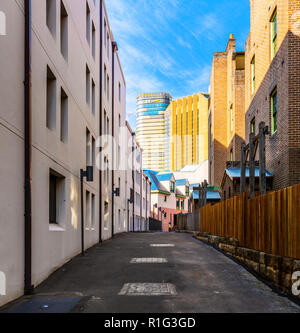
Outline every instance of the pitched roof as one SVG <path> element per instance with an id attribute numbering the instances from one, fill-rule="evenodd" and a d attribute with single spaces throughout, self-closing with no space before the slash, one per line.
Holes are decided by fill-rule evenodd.
<path id="1" fill-rule="evenodd" d="M 170 181 L 173 176 L 173 173 L 159 173 L 156 175 L 158 180 L 161 181 Z"/>
<path id="2" fill-rule="evenodd" d="M 207 200 L 221 200 L 221 196 L 219 192 L 213 191 L 207 191 Z M 199 193 L 198 191 L 194 191 L 193 194 L 193 198 L 194 200 L 198 200 L 199 198 Z"/>
<path id="3" fill-rule="evenodd" d="M 188 182 L 188 180 L 186 179 L 177 179 L 176 182 L 176 186 L 185 186 Z"/>
<path id="4" fill-rule="evenodd" d="M 226 169 L 225 171 L 229 177 L 234 178 L 240 178 L 241 176 L 241 168 L 228 168 L 230 169 Z M 259 177 L 259 169 L 257 166 L 255 169 L 255 177 Z M 273 174 L 268 171 L 266 171 L 266 177 L 273 177 Z M 250 173 L 250 170 L 247 166 L 246 171 L 246 177 L 249 177 Z"/>
<path id="5" fill-rule="evenodd" d="M 157 191 L 168 194 L 170 193 L 165 187 L 160 184 L 160 182 L 157 177 L 158 172 L 151 170 L 144 170 L 144 172 L 149 178 L 152 184 L 151 185 L 151 191 Z"/>
<path id="6" fill-rule="evenodd" d="M 233 167 L 225 170 L 224 175 L 222 181 L 221 187 L 223 187 L 227 176 L 232 179 L 241 178 L 241 168 L 239 167 Z M 250 176 L 250 170 L 247 166 L 245 172 L 246 178 L 249 178 Z M 255 178 L 259 178 L 259 167 L 255 167 Z M 269 178 L 273 177 L 273 174 L 270 172 L 266 170 L 266 177 Z"/>
<path id="7" fill-rule="evenodd" d="M 199 167 L 199 165 L 186 165 L 182 170 L 181 168 L 180 172 L 195 172 Z"/>

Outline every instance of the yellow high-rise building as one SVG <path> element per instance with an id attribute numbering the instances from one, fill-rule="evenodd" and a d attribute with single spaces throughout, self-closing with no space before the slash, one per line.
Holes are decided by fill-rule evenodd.
<path id="1" fill-rule="evenodd" d="M 203 93 L 199 93 L 192 96 L 185 97 L 172 101 L 165 114 L 165 141 L 166 145 L 165 150 L 165 170 L 176 171 L 180 170 L 187 165 L 201 164 L 208 159 L 208 110 L 209 94 Z"/>

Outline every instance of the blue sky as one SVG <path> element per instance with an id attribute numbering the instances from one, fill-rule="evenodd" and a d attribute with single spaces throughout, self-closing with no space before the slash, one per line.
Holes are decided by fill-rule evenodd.
<path id="1" fill-rule="evenodd" d="M 171 94 L 174 99 L 202 91 L 207 92 L 209 88 L 209 82 L 213 52 L 224 52 L 230 34 L 233 33 L 237 41 L 237 51 L 243 51 L 249 31 L 250 19 L 249 0 L 212 0 L 208 1 L 196 0 L 106 0 L 106 6 L 112 31 L 119 48 L 119 54 L 127 85 L 127 119 L 135 130 L 135 99 L 138 94 L 156 92 L 166 92 Z"/>

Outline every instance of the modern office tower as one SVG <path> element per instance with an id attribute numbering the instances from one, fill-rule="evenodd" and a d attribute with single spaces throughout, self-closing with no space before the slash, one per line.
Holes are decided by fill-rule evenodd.
<path id="1" fill-rule="evenodd" d="M 172 102 L 166 111 L 165 116 L 165 170 L 178 171 L 187 165 L 200 164 L 208 160 L 208 106 L 209 94 L 203 93 L 199 93 L 191 96 L 181 98 Z"/>
<path id="2" fill-rule="evenodd" d="M 143 167 L 146 169 L 151 169 L 157 171 L 161 171 L 165 169 L 165 112 L 171 101 L 171 96 L 166 93 L 152 93 L 150 94 L 142 94 L 137 97 L 137 139 L 143 150 Z"/>

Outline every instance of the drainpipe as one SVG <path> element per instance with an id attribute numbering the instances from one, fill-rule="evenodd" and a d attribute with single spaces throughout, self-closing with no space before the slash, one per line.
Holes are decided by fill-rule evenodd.
<path id="1" fill-rule="evenodd" d="M 25 74 L 24 83 L 24 169 L 25 173 L 24 176 L 24 193 L 25 197 L 24 203 L 25 207 L 24 216 L 25 220 L 24 237 L 25 254 L 24 289 L 24 294 L 29 295 L 33 293 L 32 276 L 32 220 L 31 197 L 32 190 L 31 177 L 32 166 L 31 165 L 32 150 L 31 125 L 32 127 L 31 118 L 32 120 L 31 109 L 31 0 L 25 0 L 24 4 L 25 10 L 25 51 L 24 76 Z"/>
<path id="2" fill-rule="evenodd" d="M 114 71 L 115 63 L 115 52 L 117 49 L 117 45 L 115 41 L 113 41 L 112 44 L 112 140 L 113 138 L 112 147 L 112 227 L 111 238 L 115 237 L 114 236 L 114 201 L 115 191 L 114 186 L 115 188 L 114 179 L 114 169 L 115 165 L 114 152 L 114 111 L 115 113 L 114 106 L 114 85 L 115 75 Z"/>
<path id="3" fill-rule="evenodd" d="M 141 230 L 142 228 L 143 209 L 143 177 L 142 170 L 141 168 L 140 184 L 140 224 L 139 228 L 140 230 L 138 231 L 143 231 Z"/>
<path id="4" fill-rule="evenodd" d="M 102 106 L 103 108 L 102 102 L 103 92 L 102 94 L 103 76 L 103 0 L 100 0 L 100 78 L 99 82 L 100 86 L 100 98 L 99 105 L 100 133 L 100 138 L 102 138 L 103 119 L 102 116 Z M 103 214 L 102 209 L 102 147 L 100 144 L 99 153 L 100 162 L 99 179 L 99 243 L 103 242 L 102 241 L 102 218 Z"/>
<path id="5" fill-rule="evenodd" d="M 135 170 L 134 165 L 135 165 L 134 161 L 135 151 L 135 143 L 134 139 L 135 135 L 133 132 L 132 137 L 132 172 L 133 190 L 133 233 L 135 230 Z"/>
<path id="6" fill-rule="evenodd" d="M 145 224 L 147 227 L 147 214 L 148 204 L 147 199 L 148 201 L 147 195 L 148 197 L 148 177 L 144 178 L 146 179 L 146 187 L 145 191 L 146 191 L 145 197 L 146 203 L 145 220 Z"/>

